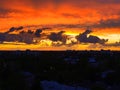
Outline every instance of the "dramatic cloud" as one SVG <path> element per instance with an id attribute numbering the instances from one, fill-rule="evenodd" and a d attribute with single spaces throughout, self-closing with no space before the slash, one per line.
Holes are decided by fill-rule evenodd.
<path id="1" fill-rule="evenodd" d="M 0 42 L 3 43 L 4 41 L 11 42 L 22 42 L 28 44 L 32 44 L 33 42 L 33 35 L 27 33 L 15 34 L 1 34 L 0 32 Z"/>
<path id="2" fill-rule="evenodd" d="M 4 43 L 11 42 L 11 43 L 14 42 L 13 44 L 18 45 L 19 43 L 23 43 L 27 45 L 28 44 L 29 46 L 29 44 L 33 45 L 46 46 L 46 48 L 50 46 L 52 47 L 56 47 L 61 48 L 59 47 L 70 48 L 75 47 L 80 48 L 80 46 L 85 47 L 88 49 L 99 49 L 108 48 L 106 49 L 113 47 L 118 47 L 119 49 L 120 45 L 120 42 L 112 43 L 105 43 L 109 40 L 107 39 L 102 39 L 97 36 L 89 35 L 93 32 L 91 30 L 87 30 L 82 33 L 78 35 L 73 35 L 73 36 L 68 34 L 67 35 L 65 31 L 58 31 L 60 32 L 53 31 L 48 33 L 45 31 L 44 33 L 44 30 L 51 29 L 44 26 L 44 28 L 35 29 L 31 30 L 32 29 L 25 30 L 25 26 L 24 28 L 24 30 L 22 26 L 20 27 L 14 27 L 10 28 L 7 32 L 1 33 L 0 34 L 0 43 L 4 45 Z M 70 28 L 74 27 L 74 25 L 72 26 L 70 25 L 66 26 Z M 13 31 L 19 31 L 15 34 L 14 34 L 10 32 L 15 32 Z M 62 27 L 67 27 L 64 25 L 62 25 Z"/>
<path id="3" fill-rule="evenodd" d="M 35 32 L 35 36 L 38 37 L 40 37 L 43 30 L 48 30 L 52 28 L 45 27 L 43 28 L 37 29 Z M 28 31 L 28 33 L 33 33 L 30 31 Z"/>
<path id="4" fill-rule="evenodd" d="M 3 33 L 0 33 L 0 43 L 3 43 L 4 41 L 11 42 L 22 42 L 27 44 L 31 44 L 40 43 L 40 39 L 41 41 L 44 36 L 45 38 L 43 39 L 48 39 L 52 41 L 51 45 L 52 44 L 54 46 L 62 46 L 60 45 L 71 46 L 77 44 L 79 43 L 77 42 L 84 43 L 92 43 L 96 44 L 94 43 L 104 44 L 109 40 L 107 39 L 101 39 L 97 36 L 89 35 L 92 31 L 91 30 L 87 30 L 81 34 L 77 35 L 79 36 L 74 37 L 74 38 L 70 36 L 65 34 L 65 31 L 55 32 L 49 33 L 51 34 L 42 33 L 42 31 L 47 29 L 49 28 L 45 28 L 37 29 L 34 31 L 30 30 L 24 31 L 22 26 L 16 28 L 14 27 L 10 28 L 7 32 Z M 10 34 L 10 32 L 15 32 L 13 31 L 18 31 L 20 32 L 17 34 Z M 19 31 L 20 29 L 22 31 Z"/>
<path id="5" fill-rule="evenodd" d="M 51 24 L 74 24 L 79 23 L 81 24 L 96 23 L 100 20 L 103 19 L 107 20 L 108 19 L 113 19 L 118 17 L 119 16 L 120 5 L 120 1 L 114 0 L 106 0 L 108 1 L 100 0 L 62 0 L 11 0 L 4 0 L 0 1 L 0 19 L 4 21 L 3 25 L 0 24 L 0 27 L 4 27 L 12 25 L 28 25 Z M 10 18 L 7 18 L 8 17 Z"/>
<path id="6" fill-rule="evenodd" d="M 43 34 L 42 33 L 43 30 L 51 29 L 46 27 L 34 30 L 29 30 L 25 31 L 23 30 L 23 26 L 19 26 L 21 27 L 12 27 L 7 31 L 3 33 L 0 33 L 0 43 L 2 43 L 6 41 L 9 42 L 20 42 L 28 44 L 35 44 L 41 41 L 40 40 L 41 39 L 39 38 L 46 36 Z M 13 31 L 18 31 L 18 34 L 12 34 L 12 32 L 15 32 Z M 39 39 L 38 41 L 35 41 L 34 38 L 35 38 Z"/>
<path id="7" fill-rule="evenodd" d="M 108 39 L 100 39 L 99 37 L 91 35 L 88 36 L 88 34 L 89 34 L 93 31 L 89 30 L 86 30 L 86 31 L 81 34 L 80 33 L 77 37 L 76 35 L 76 39 L 81 43 L 95 43 L 93 44 L 97 43 L 101 44 L 105 44 L 106 41 L 107 43 Z"/>
<path id="8" fill-rule="evenodd" d="M 42 41 L 46 43 L 48 39 L 49 46 L 50 44 L 58 46 L 64 45 L 62 46 L 71 46 L 76 44 L 87 43 L 95 45 L 94 44 L 94 43 L 102 46 L 116 41 L 117 39 L 118 41 L 117 34 L 119 37 L 120 21 L 120 0 L 1 0 L 0 3 L 0 43 L 4 43 L 5 41 L 10 42 L 22 42 L 28 44 L 32 44 L 36 43 L 40 44 Z M 95 33 L 94 32 L 92 36 L 90 30 L 84 32 L 79 35 L 78 34 L 78 33 L 84 31 L 82 30 L 86 28 L 86 26 L 90 26 L 94 29 Z M 114 46 L 114 45 L 119 46 L 118 42 L 113 44 L 110 44 Z M 20 25 L 24 26 L 24 28 L 22 27 L 15 27 Z M 6 32 L 5 32 L 7 28 L 12 27 Z M 109 43 L 108 40 L 104 39 L 105 37 L 109 39 Z M 72 35 L 72 39 L 70 38 Z M 10 26 L 15 26 L 13 27 Z M 62 31 L 59 30 L 64 30 Z M 68 36 L 71 35 L 70 37 Z M 104 37 L 102 38 L 99 37 Z"/>
<path id="9" fill-rule="evenodd" d="M 8 31 L 4 33 L 0 33 L 0 43 L 3 43 L 4 41 L 11 42 L 22 42 L 27 44 L 31 44 L 34 43 L 33 40 L 34 36 L 32 31 L 28 30 L 28 32 L 22 31 L 19 30 L 23 30 L 23 26 L 19 26 L 21 27 L 11 27 Z M 15 31 L 20 31 L 19 34 L 10 34 L 10 32 L 14 32 Z"/>

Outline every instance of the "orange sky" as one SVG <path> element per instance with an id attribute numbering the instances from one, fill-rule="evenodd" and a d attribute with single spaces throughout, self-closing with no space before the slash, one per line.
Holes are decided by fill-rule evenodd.
<path id="1" fill-rule="evenodd" d="M 0 2 L 0 31 L 3 32 L 4 32 L 10 29 L 9 28 L 14 26 L 15 27 L 21 26 L 25 27 L 28 26 L 35 25 L 34 28 L 36 28 L 40 25 L 55 25 L 62 24 L 66 25 L 66 28 L 64 25 L 64 28 L 60 27 L 61 28 L 54 27 L 56 28 L 53 27 L 51 31 L 44 31 L 45 33 L 52 32 L 57 32 L 61 31 L 62 28 L 64 32 L 65 30 L 66 32 L 66 34 L 77 35 L 80 33 L 84 32 L 84 29 L 86 29 L 88 25 L 93 31 L 91 34 L 100 38 L 108 39 L 110 40 L 106 43 L 112 44 L 111 43 L 119 42 L 120 38 L 120 1 L 118 0 L 3 0 L 1 1 Z M 32 49 L 41 49 L 42 46 L 40 45 L 36 48 L 36 46 L 32 45 L 30 45 L 34 47 L 29 47 L 26 45 L 22 45 L 21 44 L 20 49 L 24 48 L 24 49 L 28 48 Z M 11 45 L 7 44 L 8 45 L 0 44 L 0 49 L 14 49 L 8 47 L 12 47 Z M 120 50 L 119 46 L 119 44 L 117 48 L 111 45 L 110 47 L 106 46 L 102 47 L 103 48 Z M 90 49 L 88 44 L 87 46 L 81 45 L 82 48 L 76 48 L 79 49 Z M 63 46 L 61 47 L 57 47 L 58 50 L 64 49 L 65 50 L 68 48 Z M 57 49 L 53 46 L 49 47 L 45 47 L 45 49 Z M 97 49 L 101 49 L 101 46 L 100 48 L 97 44 Z M 13 45 L 15 50 L 17 46 Z M 69 25 L 75 25 L 71 27 L 68 26 Z M 74 48 L 72 49 L 75 49 L 75 45 Z"/>

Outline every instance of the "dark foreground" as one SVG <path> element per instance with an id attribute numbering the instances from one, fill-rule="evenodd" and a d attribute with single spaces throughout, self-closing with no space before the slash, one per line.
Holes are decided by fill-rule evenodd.
<path id="1" fill-rule="evenodd" d="M 40 82 L 45 80 L 50 81 L 55 81 L 61 84 L 72 86 L 76 87 L 79 86 L 87 88 L 83 90 L 120 90 L 120 52 L 118 51 L 68 51 L 32 51 L 26 50 L 28 51 L 1 51 L 0 54 L 0 90 L 44 90 Z M 49 87 L 49 89 L 47 90 L 55 90 L 54 87 Z"/>

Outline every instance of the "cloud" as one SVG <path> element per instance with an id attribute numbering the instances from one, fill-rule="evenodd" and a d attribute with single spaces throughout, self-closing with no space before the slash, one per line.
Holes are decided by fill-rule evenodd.
<path id="1" fill-rule="evenodd" d="M 70 36 L 68 35 L 63 34 L 65 33 L 65 31 L 53 32 L 49 34 L 42 34 L 42 31 L 50 28 L 45 28 L 37 29 L 34 31 L 30 30 L 24 31 L 22 26 L 19 27 L 14 27 L 10 28 L 7 32 L 3 33 L 0 33 L 0 42 L 3 43 L 4 41 L 13 42 L 23 42 L 27 44 L 33 44 L 37 43 L 44 37 L 46 39 L 48 39 L 52 41 L 52 45 L 55 46 L 59 46 L 63 45 L 68 46 L 72 46 L 76 44 L 78 44 L 78 42 L 83 43 L 92 43 L 96 44 L 94 43 L 104 44 L 109 40 L 107 39 L 101 39 L 97 36 L 89 35 L 92 31 L 91 30 L 87 30 L 81 34 L 78 35 L 74 38 L 70 38 Z M 10 32 L 14 32 L 15 31 L 20 31 L 19 34 L 10 34 Z M 40 39 L 36 42 L 34 40 L 34 38 Z"/>
<path id="2" fill-rule="evenodd" d="M 24 34 L 19 34 L 18 37 L 19 37 L 18 42 L 23 42 L 27 44 L 33 44 L 34 42 L 33 41 L 34 35 L 30 33 L 22 33 Z"/>
<path id="3" fill-rule="evenodd" d="M 117 42 L 109 44 L 105 44 L 104 46 L 105 46 L 112 47 L 110 46 L 116 47 L 120 47 L 120 41 L 118 42 Z"/>
<path id="4" fill-rule="evenodd" d="M 89 1 L 83 0 L 11 0 L 3 0 L 5 1 L 0 1 L 0 12 L 1 12 L 0 16 L 3 17 L 3 18 L 5 24 L 6 23 L 8 25 L 6 18 L 5 20 L 4 18 L 8 17 L 11 17 L 8 21 L 13 25 L 20 23 L 21 24 L 25 24 L 29 25 L 34 24 L 47 24 L 66 23 L 70 24 L 71 23 L 80 23 L 82 24 L 88 22 L 95 23 L 102 18 L 108 18 L 113 16 L 114 17 L 112 14 L 117 15 L 118 12 L 120 8 L 118 5 L 116 6 L 119 2 L 112 0 L 108 1 L 110 0 L 105 1 L 101 0 L 87 0 Z M 104 5 L 104 3 L 109 4 L 114 3 L 117 2 L 115 5 L 110 5 Z M 106 13 L 109 15 L 108 17 L 105 15 Z M 37 20 L 42 20 L 39 22 L 37 22 Z M 107 8 L 110 7 L 111 7 L 111 9 Z M 113 12 L 110 15 L 109 13 Z M 16 21 L 19 20 L 19 22 Z M 35 19 L 32 19 L 33 18 Z M 51 21 L 53 22 L 50 22 Z"/>
<path id="5" fill-rule="evenodd" d="M 38 37 L 40 37 L 41 34 L 39 34 L 43 32 L 42 31 L 41 29 L 37 29 L 35 32 L 35 36 Z"/>
<path id="6" fill-rule="evenodd" d="M 61 31 L 57 33 L 53 32 L 49 35 L 48 34 L 48 39 L 49 39 L 54 42 L 58 42 L 62 42 L 62 44 L 66 44 L 67 37 L 68 36 L 64 35 L 65 31 Z M 58 44 L 59 43 L 57 43 L 57 44 Z"/>
<path id="7" fill-rule="evenodd" d="M 3 43 L 5 40 L 5 34 L 4 33 L 0 33 L 0 43 Z"/>
<path id="8" fill-rule="evenodd" d="M 34 33 L 32 30 L 28 30 L 27 33 L 32 34 Z M 21 33 L 22 33 L 22 32 L 21 31 Z M 23 31 L 23 33 L 24 33 L 24 32 Z"/>
<path id="9" fill-rule="evenodd" d="M 93 36 L 93 35 L 88 36 L 88 34 L 89 34 L 93 31 L 89 30 L 86 30 L 86 31 L 81 34 L 80 33 L 77 37 L 76 35 L 76 39 L 81 43 L 92 43 L 96 44 L 94 43 L 104 44 L 109 40 L 107 39 L 101 39 L 97 36 Z"/>
<path id="10" fill-rule="evenodd" d="M 48 36 L 49 39 L 53 41 L 62 41 L 63 37 L 62 37 L 64 32 L 66 31 L 61 31 L 57 33 L 53 32 Z"/>
<path id="11" fill-rule="evenodd" d="M 23 30 L 23 26 L 19 26 L 21 27 L 11 27 L 7 32 L 1 33 L 0 34 L 0 43 L 3 43 L 4 41 L 11 42 L 22 42 L 27 44 L 31 44 L 34 43 L 33 40 L 34 36 L 32 31 L 30 30 L 27 31 L 29 32 L 21 31 L 19 30 Z M 10 32 L 14 32 L 15 31 L 20 31 L 19 34 L 10 34 Z"/>
<path id="12" fill-rule="evenodd" d="M 1 44 L 2 43 L 5 41 L 10 42 L 22 42 L 28 44 L 32 44 L 33 42 L 33 38 L 34 36 L 30 34 L 26 33 L 22 33 L 18 34 L 3 34 L 5 35 L 0 34 L 0 37 L 3 37 L 1 38 L 0 39 Z"/>
<path id="13" fill-rule="evenodd" d="M 7 31 L 3 33 L 0 33 L 0 43 L 3 43 L 4 41 L 11 42 L 22 42 L 28 44 L 34 44 L 39 42 L 34 42 L 34 38 L 38 38 L 40 41 L 40 38 L 46 36 L 43 34 L 42 36 L 42 31 L 47 29 L 51 29 L 46 27 L 38 29 L 37 28 L 34 32 L 34 30 L 30 30 L 24 31 L 23 29 L 25 28 L 22 26 L 18 26 L 20 27 L 12 27 Z M 15 32 L 13 31 L 19 31 L 18 34 L 11 34 L 11 32 Z"/>
<path id="14" fill-rule="evenodd" d="M 98 45 L 101 46 L 120 46 L 120 43 L 117 42 L 112 44 L 107 44 L 105 43 L 109 40 L 107 39 L 102 39 L 97 36 L 89 35 L 93 32 L 91 30 L 87 30 L 80 34 L 75 36 L 75 37 L 68 35 L 65 34 L 65 31 L 53 32 L 49 33 L 51 34 L 45 33 L 42 32 L 42 31 L 50 28 L 43 27 L 45 28 L 36 29 L 34 32 L 34 30 L 30 30 L 24 31 L 22 26 L 19 27 L 11 27 L 8 31 L 4 33 L 0 33 L 0 43 L 4 43 L 4 41 L 11 42 L 20 42 L 28 44 L 34 44 L 41 43 L 41 40 L 47 40 L 49 39 L 52 46 L 61 46 L 63 45 L 67 47 L 71 47 L 71 46 L 83 43 L 87 44 L 90 43 L 88 44 L 93 44 L 91 47 L 95 47 L 94 46 L 94 43 L 97 47 Z M 20 32 L 17 34 L 12 34 L 9 32 L 13 32 L 18 30 Z M 69 24 L 68 27 L 70 27 Z"/>
<path id="15" fill-rule="evenodd" d="M 40 37 L 43 30 L 48 30 L 52 28 L 44 27 L 43 28 L 37 29 L 36 29 L 35 33 L 34 33 L 36 37 Z M 30 33 L 30 32 L 29 31 L 29 33 Z"/>
<path id="16" fill-rule="evenodd" d="M 21 30 L 23 29 L 23 26 L 19 26 L 21 27 L 12 27 L 6 32 L 4 33 L 8 33 Z"/>
<path id="17" fill-rule="evenodd" d="M 100 20 L 98 24 L 94 25 L 93 26 L 93 27 L 102 28 L 119 28 L 120 26 L 120 18 L 116 19 L 112 19 L 104 20 Z"/>

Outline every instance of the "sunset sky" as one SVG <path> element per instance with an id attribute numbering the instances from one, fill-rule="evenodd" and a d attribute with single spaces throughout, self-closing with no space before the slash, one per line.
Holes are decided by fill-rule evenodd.
<path id="1" fill-rule="evenodd" d="M 109 50 L 107 49 L 114 50 L 120 50 L 120 0 L 1 0 L 0 3 L 0 50 L 23 50 L 27 49 L 36 50 L 69 50 L 67 49 L 76 50 L 98 50 L 102 49 Z"/>

